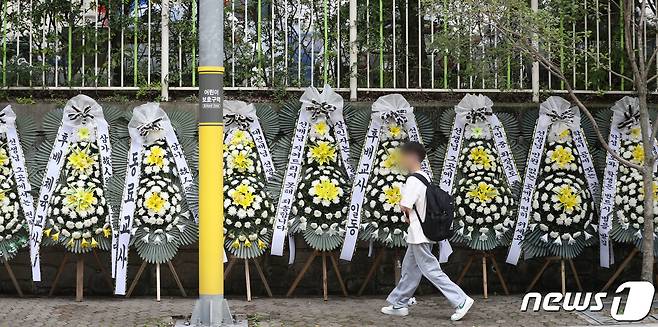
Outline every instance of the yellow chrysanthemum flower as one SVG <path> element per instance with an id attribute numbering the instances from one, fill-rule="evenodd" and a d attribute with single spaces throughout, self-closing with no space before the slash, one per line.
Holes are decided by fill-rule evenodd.
<path id="1" fill-rule="evenodd" d="M 148 196 L 144 202 L 145 207 L 149 210 L 154 212 L 158 212 L 163 209 L 167 202 L 163 197 L 161 197 L 159 193 L 153 193 Z"/>
<path id="2" fill-rule="evenodd" d="M 253 193 L 249 189 L 248 185 L 244 184 L 239 184 L 233 191 L 230 195 L 234 203 L 241 206 L 245 209 L 251 206 L 253 202 L 255 197 Z"/>
<path id="3" fill-rule="evenodd" d="M 388 151 L 388 156 L 382 161 L 382 165 L 383 167 L 388 169 L 395 168 L 399 168 L 400 160 L 401 156 L 401 152 L 399 148 L 394 148 L 389 150 Z"/>
<path id="4" fill-rule="evenodd" d="M 261 248 L 261 250 L 267 247 L 267 244 L 260 239 L 258 239 L 257 245 L 260 250 Z"/>
<path id="5" fill-rule="evenodd" d="M 90 244 L 92 248 L 94 248 L 98 247 L 98 243 L 92 236 L 91 241 L 91 243 Z"/>
<path id="6" fill-rule="evenodd" d="M 90 243 L 84 238 L 83 238 L 81 243 L 81 247 L 84 248 L 86 248 L 90 246 Z"/>
<path id="7" fill-rule="evenodd" d="M 88 210 L 92 205 L 95 200 L 95 197 L 92 189 L 79 188 L 75 188 L 68 193 L 66 197 L 66 205 L 73 208 L 76 212 L 80 212 Z"/>
<path id="8" fill-rule="evenodd" d="M 6 194 L 7 190 L 0 190 L 0 202 L 5 201 L 7 198 Z"/>
<path id="9" fill-rule="evenodd" d="M 80 140 L 87 140 L 90 138 L 91 134 L 91 132 L 89 128 L 87 127 L 80 127 L 77 131 L 77 135 Z"/>
<path id="10" fill-rule="evenodd" d="M 54 241 L 58 241 L 59 239 L 59 237 L 60 233 L 58 232 L 56 233 L 55 233 L 51 235 L 51 239 Z"/>
<path id="11" fill-rule="evenodd" d="M 385 198 L 387 203 L 393 205 L 400 203 L 401 199 L 401 191 L 399 187 L 395 186 L 392 187 L 384 188 L 384 192 Z"/>
<path id="12" fill-rule="evenodd" d="M 251 147 L 255 146 L 248 132 L 243 130 L 236 130 L 233 134 L 233 135 L 230 142 L 231 145 L 242 145 L 250 147 Z"/>
<path id="13" fill-rule="evenodd" d="M 238 239 L 236 239 L 232 242 L 231 246 L 232 248 L 237 249 L 240 247 L 240 243 L 239 243 Z"/>
<path id="14" fill-rule="evenodd" d="M 328 142 L 319 141 L 316 146 L 312 146 L 310 150 L 310 155 L 312 159 L 322 165 L 327 164 L 336 159 L 336 150 L 333 145 Z"/>
<path id="15" fill-rule="evenodd" d="M 246 151 L 241 151 L 234 155 L 233 158 L 233 165 L 240 170 L 243 171 L 247 169 L 253 165 L 253 161 L 249 156 Z"/>
<path id="16" fill-rule="evenodd" d="M 250 248 L 252 245 L 252 243 L 247 239 L 246 241 L 245 239 L 244 246 Z"/>
<path id="17" fill-rule="evenodd" d="M 0 165 L 8 165 L 9 163 L 9 157 L 5 149 L 0 149 Z"/>
<path id="18" fill-rule="evenodd" d="M 106 227 L 103 228 L 103 233 L 104 237 L 108 238 L 111 234 L 111 229 L 110 229 Z"/>
<path id="19" fill-rule="evenodd" d="M 322 120 L 314 124 L 313 128 L 315 133 L 319 135 L 324 135 L 329 132 L 329 125 L 323 120 Z"/>
<path id="20" fill-rule="evenodd" d="M 635 127 L 630 129 L 629 133 L 631 137 L 631 138 L 636 139 L 640 139 L 641 137 L 641 128 L 639 127 Z"/>
<path id="21" fill-rule="evenodd" d="M 492 166 L 493 159 L 486 151 L 483 146 L 479 146 L 472 149 L 469 154 L 469 159 L 473 161 L 476 165 L 481 166 L 485 169 L 490 169 Z"/>
<path id="22" fill-rule="evenodd" d="M 388 126 L 389 132 L 393 137 L 398 138 L 402 135 L 403 129 L 400 125 L 394 124 L 392 124 Z"/>
<path id="23" fill-rule="evenodd" d="M 550 157 L 550 160 L 558 165 L 559 168 L 563 168 L 568 165 L 572 163 L 575 158 L 571 150 L 560 145 L 558 145 L 553 151 Z"/>
<path id="24" fill-rule="evenodd" d="M 632 155 L 632 159 L 631 161 L 637 164 L 643 164 L 644 160 L 644 149 L 642 145 L 643 144 L 638 144 L 634 146 L 633 147 L 631 151 Z"/>
<path id="25" fill-rule="evenodd" d="M 560 205 L 564 210 L 565 212 L 570 213 L 576 208 L 580 207 L 581 199 L 579 195 L 575 193 L 573 187 L 566 185 L 556 191 L 557 199 Z"/>
<path id="26" fill-rule="evenodd" d="M 335 185 L 329 180 L 322 180 L 314 186 L 313 185 L 314 194 L 319 198 L 324 201 L 332 201 L 339 196 L 339 188 Z"/>
<path id="27" fill-rule="evenodd" d="M 74 168 L 78 171 L 81 172 L 85 171 L 91 167 L 95 162 L 93 158 L 88 153 L 87 149 L 76 149 L 68 156 L 68 163 Z"/>
<path id="28" fill-rule="evenodd" d="M 497 190 L 493 187 L 484 182 L 480 182 L 476 185 L 473 185 L 469 191 L 467 192 L 467 196 L 475 199 L 481 203 L 485 203 L 490 201 L 495 198 L 498 194 Z"/>
<path id="29" fill-rule="evenodd" d="M 165 150 L 161 147 L 156 145 L 156 146 L 151 147 L 150 152 L 146 159 L 146 164 L 157 166 L 161 168 L 164 166 L 164 159 L 166 154 Z"/>

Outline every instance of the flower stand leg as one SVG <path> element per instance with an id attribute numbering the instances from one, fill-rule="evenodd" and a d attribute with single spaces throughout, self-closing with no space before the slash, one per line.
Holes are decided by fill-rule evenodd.
<path id="1" fill-rule="evenodd" d="M 299 283 L 307 271 L 314 260 L 318 255 L 319 251 L 315 250 L 309 257 L 305 263 L 302 269 L 293 282 L 286 295 L 288 297 L 290 297 L 293 293 L 297 287 Z"/>
<path id="2" fill-rule="evenodd" d="M 329 257 L 331 260 L 334 270 L 343 294 L 346 298 L 348 295 L 348 293 L 343 279 L 339 268 L 338 261 L 336 257 L 335 253 L 331 253 L 330 252 Z"/>
<path id="3" fill-rule="evenodd" d="M 626 257 L 615 271 L 614 273 L 606 283 L 601 290 L 602 292 L 607 290 L 615 281 L 624 270 L 630 263 L 635 256 L 639 253 L 639 251 L 635 246 L 633 249 Z"/>
<path id="4" fill-rule="evenodd" d="M 4 264 L 6 270 L 12 282 L 12 283 L 16 290 L 18 294 L 18 296 L 22 298 L 24 295 L 19 284 L 18 283 L 12 268 L 11 267 L 7 261 L 5 261 Z"/>
<path id="5" fill-rule="evenodd" d="M 84 284 L 84 258 L 80 255 L 79 254 L 76 258 L 76 296 L 75 298 L 76 302 L 82 302 L 83 300 Z"/>
<path id="6" fill-rule="evenodd" d="M 143 261 L 128 290 L 125 296 L 127 298 L 129 298 L 133 292 L 145 269 L 147 264 L 145 261 Z"/>
<path id="7" fill-rule="evenodd" d="M 48 296 L 52 296 L 53 295 L 55 291 L 62 273 L 66 265 L 68 258 L 68 253 L 65 253 L 54 279 Z"/>
<path id="8" fill-rule="evenodd" d="M 168 260 L 167 264 L 178 287 L 182 296 L 185 297 L 187 297 L 186 291 L 185 290 L 178 275 L 172 262 Z"/>
<path id="9" fill-rule="evenodd" d="M 482 255 L 481 259 L 482 263 L 482 273 L 483 291 L 484 299 L 488 299 L 488 292 L 487 273 L 487 264 L 486 255 Z"/>
<path id="10" fill-rule="evenodd" d="M 526 290 L 526 292 L 530 292 L 534 287 L 537 283 L 547 268 L 554 259 L 553 257 L 549 257 L 547 258 L 546 258 L 544 263 L 543 265 L 537 274 L 536 274 L 531 283 Z"/>
<path id="11" fill-rule="evenodd" d="M 495 260 L 495 255 L 491 254 L 487 255 L 491 261 L 492 265 L 493 265 L 500 283 L 502 287 L 505 294 L 508 295 L 510 294 L 506 283 L 496 259 Z"/>
<path id="12" fill-rule="evenodd" d="M 560 261 L 560 267 L 561 285 L 561 293 L 564 295 L 566 292 L 566 277 L 564 260 L 562 258 Z"/>
<path id="13" fill-rule="evenodd" d="M 224 271 L 224 279 L 226 280 L 230 274 L 230 273 L 235 265 L 237 261 L 238 260 L 234 257 L 232 255 L 229 259 L 228 264 Z"/>
<path id="14" fill-rule="evenodd" d="M 572 259 L 568 259 L 568 262 L 570 266 L 571 271 L 574 277 L 578 290 L 582 292 L 583 290 L 583 288 L 578 274 L 574 263 Z"/>
<path id="15" fill-rule="evenodd" d="M 466 274 L 469 270 L 475 258 L 475 256 L 474 255 L 470 255 L 464 267 L 456 281 L 456 284 L 461 284 Z"/>
<path id="16" fill-rule="evenodd" d="M 254 264 L 263 284 L 267 293 L 267 294 L 270 298 L 274 296 L 273 295 L 268 282 L 265 276 L 262 268 L 260 264 L 257 259 L 253 259 Z"/>
<path id="17" fill-rule="evenodd" d="M 160 264 L 158 263 L 156 263 L 156 301 L 159 302 L 161 301 L 161 283 Z"/>
<path id="18" fill-rule="evenodd" d="M 322 251 L 322 279 L 323 299 L 324 301 L 328 301 L 328 288 L 327 273 L 326 256 L 326 252 Z"/>
<path id="19" fill-rule="evenodd" d="M 361 296 L 372 278 L 379 267 L 386 251 L 384 248 L 380 249 L 375 257 L 370 269 L 365 279 L 358 292 L 358 296 Z"/>
<path id="20" fill-rule="evenodd" d="M 394 258 L 394 270 L 395 282 L 396 286 L 398 284 L 401 277 L 401 263 L 399 251 L 396 248 Z"/>
<path id="21" fill-rule="evenodd" d="M 250 275 L 249 266 L 249 261 L 248 259 L 244 259 L 244 267 L 245 279 L 246 291 L 247 301 L 249 302 L 252 300 L 251 291 Z"/>
<path id="22" fill-rule="evenodd" d="M 93 256 L 96 264 L 101 273 L 104 276 L 107 283 L 111 290 L 114 288 L 114 284 L 111 276 L 107 271 L 98 256 L 96 251 L 92 251 Z"/>

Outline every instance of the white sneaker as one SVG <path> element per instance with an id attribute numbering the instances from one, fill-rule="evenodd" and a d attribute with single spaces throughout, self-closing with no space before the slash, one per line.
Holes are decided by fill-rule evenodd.
<path id="1" fill-rule="evenodd" d="M 456 308 L 455 313 L 451 316 L 451 320 L 453 321 L 457 321 L 462 319 L 467 313 L 473 304 L 474 302 L 473 298 L 467 297 L 465 301 L 461 305 Z"/>
<path id="2" fill-rule="evenodd" d="M 408 308 L 404 307 L 398 307 L 393 305 L 389 305 L 391 306 L 382 307 L 380 311 L 385 314 L 389 315 L 398 316 L 407 316 L 409 313 Z"/>

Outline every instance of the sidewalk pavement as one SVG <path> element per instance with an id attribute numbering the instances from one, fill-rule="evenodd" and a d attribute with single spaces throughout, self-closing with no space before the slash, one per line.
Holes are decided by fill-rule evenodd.
<path id="1" fill-rule="evenodd" d="M 332 326 L 412 326 L 416 327 L 457 326 L 580 326 L 599 323 L 595 320 L 582 314 L 562 312 L 519 312 L 522 296 L 492 296 L 486 301 L 480 296 L 473 296 L 476 301 L 470 313 L 461 322 L 450 322 L 449 317 L 453 310 L 449 306 L 444 298 L 438 295 L 418 297 L 418 302 L 410 311 L 410 315 L 406 317 L 392 317 L 381 314 L 378 310 L 385 304 L 384 298 L 360 297 L 331 297 L 328 302 L 323 302 L 321 298 L 257 298 L 248 303 L 241 297 L 229 298 L 230 307 L 235 314 L 247 315 L 250 326 Z M 175 319 L 182 319 L 190 314 L 194 305 L 195 298 L 165 298 L 159 303 L 153 298 L 86 298 L 84 302 L 77 303 L 71 298 L 44 298 L 0 298 L 0 327 L 9 326 L 117 326 L 125 327 L 134 326 L 173 326 Z"/>

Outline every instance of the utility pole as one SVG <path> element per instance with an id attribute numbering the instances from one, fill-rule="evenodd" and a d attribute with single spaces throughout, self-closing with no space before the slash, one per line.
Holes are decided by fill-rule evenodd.
<path id="1" fill-rule="evenodd" d="M 198 130 L 199 134 L 199 296 L 192 315 L 192 326 L 234 326 L 235 322 L 230 312 L 227 302 L 224 297 L 223 259 L 224 255 L 223 214 L 223 100 L 224 50 L 223 46 L 224 24 L 224 1 L 212 0 L 199 0 L 199 110 L 198 114 L 199 120 Z"/>

